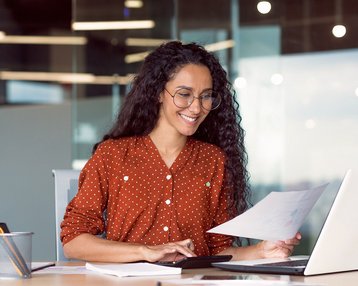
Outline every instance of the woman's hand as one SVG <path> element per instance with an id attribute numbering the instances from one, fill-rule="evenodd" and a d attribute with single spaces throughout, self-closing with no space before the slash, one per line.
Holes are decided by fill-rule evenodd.
<path id="1" fill-rule="evenodd" d="M 259 243 L 260 250 L 261 252 L 261 256 L 264 258 L 285 258 L 291 255 L 293 251 L 295 246 L 299 244 L 302 237 L 300 233 L 299 232 L 292 238 L 287 240 L 281 241 L 263 241 Z"/>
<path id="2" fill-rule="evenodd" d="M 181 259 L 185 257 L 191 257 L 197 255 L 193 252 L 194 248 L 194 245 L 191 239 L 187 239 L 181 241 L 168 243 L 166 244 L 151 246 L 145 246 L 144 253 L 145 260 L 150 262 L 163 261 L 176 261 Z"/>

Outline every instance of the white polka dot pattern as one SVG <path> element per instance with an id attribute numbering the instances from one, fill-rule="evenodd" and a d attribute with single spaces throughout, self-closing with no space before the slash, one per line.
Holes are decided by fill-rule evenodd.
<path id="1" fill-rule="evenodd" d="M 194 242 L 196 255 L 210 255 L 215 254 L 232 245 L 232 238 L 222 235 L 205 233 L 207 230 L 228 220 L 226 193 L 222 187 L 224 174 L 224 154 L 218 147 L 189 138 L 185 146 L 169 170 L 161 158 L 158 151 L 149 136 L 116 139 L 103 142 L 81 172 L 78 193 L 68 206 L 62 225 L 61 238 L 64 244 L 80 234 L 85 233 L 99 234 L 105 231 L 107 239 L 118 241 L 133 242 L 154 245 L 191 238 Z M 103 220 L 103 213 L 106 209 L 106 220 Z"/>

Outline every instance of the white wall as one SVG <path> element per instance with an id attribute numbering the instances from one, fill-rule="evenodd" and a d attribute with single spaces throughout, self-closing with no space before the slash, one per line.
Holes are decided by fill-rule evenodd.
<path id="1" fill-rule="evenodd" d="M 13 231 L 34 231 L 33 242 L 33 261 L 55 260 L 55 241 L 54 186 L 51 170 L 55 168 L 71 168 L 71 107 L 69 103 L 58 105 L 29 106 L 9 107 L 0 107 L 0 220 L 8 223 L 9 228 Z"/>

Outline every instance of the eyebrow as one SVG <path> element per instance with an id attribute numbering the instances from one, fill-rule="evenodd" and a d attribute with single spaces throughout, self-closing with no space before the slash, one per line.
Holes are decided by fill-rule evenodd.
<path id="1" fill-rule="evenodd" d="M 191 87 L 187 87 L 189 86 L 180 85 L 182 86 L 178 86 L 174 89 L 178 90 L 181 89 L 186 89 L 191 91 L 194 89 Z M 203 89 L 200 93 L 201 94 L 206 91 L 213 91 L 213 88 L 207 88 Z"/>

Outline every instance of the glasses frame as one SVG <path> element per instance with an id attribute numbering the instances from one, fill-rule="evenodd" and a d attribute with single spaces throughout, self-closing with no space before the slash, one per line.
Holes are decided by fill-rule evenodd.
<path id="1" fill-rule="evenodd" d="M 218 105 L 215 108 L 207 109 L 203 106 L 202 99 L 202 97 L 200 96 L 198 97 L 193 95 L 193 99 L 190 104 L 185 107 L 179 106 L 176 104 L 174 98 L 178 91 L 175 92 L 174 95 L 171 93 L 165 88 L 163 89 L 172 97 L 174 105 L 178 107 L 179 108 L 187 108 L 191 106 L 195 99 L 198 99 L 200 103 L 200 107 L 205 110 L 207 111 L 211 111 L 216 109 L 220 106 L 222 99 L 220 95 L 218 95 L 219 100 L 220 100 Z"/>

